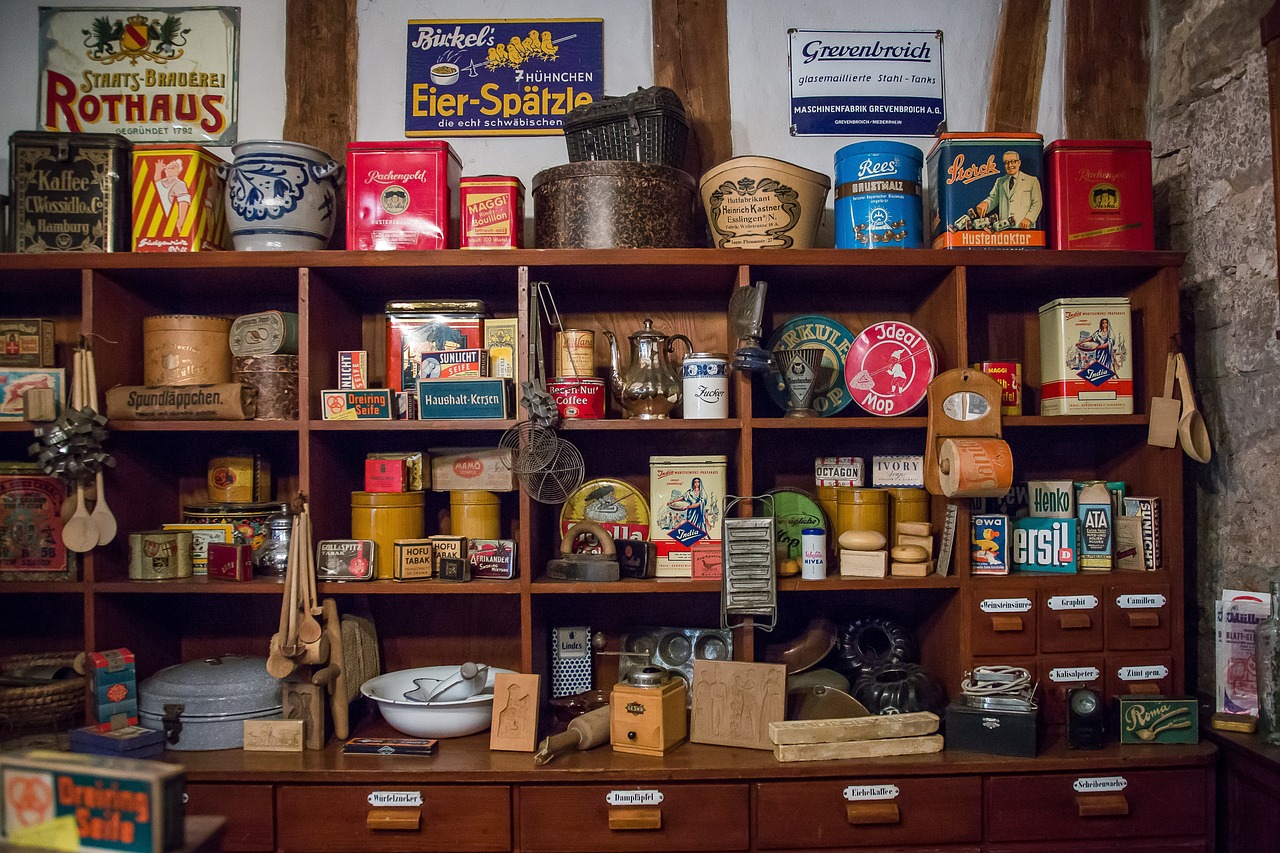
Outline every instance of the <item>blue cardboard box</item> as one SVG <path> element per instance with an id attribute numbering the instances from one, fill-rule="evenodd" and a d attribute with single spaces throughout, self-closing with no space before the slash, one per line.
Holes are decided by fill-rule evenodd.
<path id="1" fill-rule="evenodd" d="M 1070 573 L 1076 573 L 1078 569 L 1077 556 L 1077 519 L 1026 517 L 1014 522 L 1010 553 L 1010 561 L 1016 571 Z"/>
<path id="2" fill-rule="evenodd" d="M 434 379 L 418 380 L 419 419 L 504 419 L 510 417 L 510 380 L 503 378 L 490 378 L 468 379 Z"/>

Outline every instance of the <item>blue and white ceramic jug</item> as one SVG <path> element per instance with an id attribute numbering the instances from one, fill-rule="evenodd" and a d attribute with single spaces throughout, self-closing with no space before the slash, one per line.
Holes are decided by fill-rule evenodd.
<path id="1" fill-rule="evenodd" d="M 226 182 L 226 207 L 233 243 L 235 250 L 286 251 L 323 249 L 328 243 L 335 225 L 343 167 L 320 149 L 300 143 L 285 141 L 250 140 L 232 146 L 233 163 L 218 166 L 218 173 Z"/>

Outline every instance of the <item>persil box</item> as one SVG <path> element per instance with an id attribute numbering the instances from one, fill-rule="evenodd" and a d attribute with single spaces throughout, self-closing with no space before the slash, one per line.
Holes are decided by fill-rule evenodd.
<path id="1" fill-rule="evenodd" d="M 229 249 L 231 244 L 225 210 L 225 183 L 217 172 L 226 162 L 197 146 L 139 145 L 134 147 L 132 157 L 132 244 L 134 252 L 188 252 Z"/>
<path id="2" fill-rule="evenodd" d="M 356 142 L 347 146 L 347 250 L 421 250 L 455 248 L 459 247 L 459 185 L 461 173 L 461 160 L 446 141 L 425 140 L 410 142 Z"/>
<path id="3" fill-rule="evenodd" d="M 1154 246 L 1152 171 L 1150 142 L 1140 140 L 1057 140 L 1045 148 L 1045 164 L 1049 193 L 1049 246 L 1054 249 L 1089 249 L 1152 250 Z"/>
<path id="4" fill-rule="evenodd" d="M 943 133 L 927 156 L 929 222 L 933 248 L 1042 248 L 1046 246 L 1042 153 L 1042 136 L 1032 133 Z"/>

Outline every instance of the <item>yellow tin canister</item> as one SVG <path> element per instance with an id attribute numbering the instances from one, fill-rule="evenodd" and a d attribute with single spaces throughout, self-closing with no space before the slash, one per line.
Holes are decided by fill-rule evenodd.
<path id="1" fill-rule="evenodd" d="M 837 538 L 846 531 L 873 531 L 881 534 L 889 542 L 889 495 L 886 490 L 867 488 L 837 488 Z"/>
<path id="2" fill-rule="evenodd" d="M 215 502 L 243 502 L 266 501 L 270 500 L 270 487 L 271 477 L 269 461 L 260 454 L 244 453 L 211 458 L 208 464 L 207 483 L 209 500 Z"/>
<path id="3" fill-rule="evenodd" d="M 395 549 L 393 544 L 398 540 L 424 538 L 425 512 L 425 492 L 419 491 L 392 493 L 379 493 L 358 491 L 352 493 L 352 539 L 372 539 L 376 544 L 375 580 L 394 580 Z"/>
<path id="4" fill-rule="evenodd" d="M 493 492 L 482 490 L 456 490 L 450 492 L 451 527 L 452 535 L 475 539 L 488 540 L 501 538 L 499 496 Z"/>
<path id="5" fill-rule="evenodd" d="M 838 550 L 837 540 L 839 533 L 839 525 L 837 495 L 837 486 L 816 486 L 817 502 L 825 514 L 831 527 L 828 531 L 828 545 L 831 550 Z"/>
<path id="6" fill-rule="evenodd" d="M 890 530 L 894 535 L 890 537 L 890 541 L 896 541 L 896 525 L 901 522 L 930 522 L 930 498 L 928 492 L 921 488 L 886 488 L 890 502 Z"/>

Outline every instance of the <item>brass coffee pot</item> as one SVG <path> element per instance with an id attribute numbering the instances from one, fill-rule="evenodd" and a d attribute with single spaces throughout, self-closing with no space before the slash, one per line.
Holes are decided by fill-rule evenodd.
<path id="1" fill-rule="evenodd" d="M 688 351 L 692 351 L 692 344 L 686 336 L 679 334 L 668 336 L 653 328 L 653 319 L 645 318 L 643 329 L 629 336 L 630 346 L 630 363 L 626 368 L 621 367 L 617 342 L 612 332 L 604 331 L 610 346 L 610 379 L 613 392 L 618 398 L 627 417 L 643 419 L 665 419 L 670 411 L 681 402 L 682 390 L 681 377 L 669 358 L 676 340 L 683 341 Z"/>

